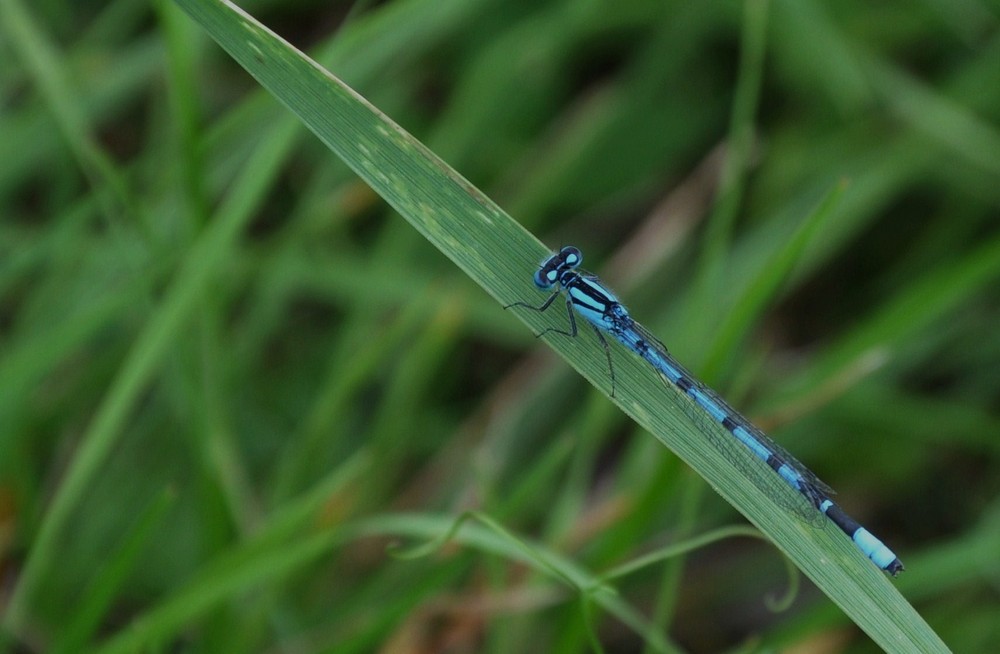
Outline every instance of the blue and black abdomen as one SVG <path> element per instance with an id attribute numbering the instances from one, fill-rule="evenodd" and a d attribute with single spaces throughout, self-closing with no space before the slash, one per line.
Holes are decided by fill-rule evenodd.
<path id="1" fill-rule="evenodd" d="M 725 457 L 773 500 L 813 524 L 824 524 L 827 518 L 848 535 L 859 549 L 881 569 L 894 575 L 903 570 L 903 565 L 891 550 L 863 527 L 844 513 L 830 498 L 834 492 L 791 455 L 771 440 L 713 391 L 699 381 L 668 353 L 666 347 L 641 325 L 634 321 L 615 295 L 595 277 L 576 270 L 582 262 L 582 254 L 576 247 L 568 246 L 543 261 L 534 275 L 535 285 L 546 290 L 559 286 L 541 307 L 515 303 L 538 311 L 546 310 L 561 291 L 567 292 L 571 331 L 550 328 L 544 333 L 553 331 L 571 336 L 577 336 L 573 310 L 592 325 L 606 353 L 614 392 L 615 378 L 610 350 L 603 334 L 609 334 L 648 363 L 664 378 L 687 397 L 678 404 Z M 789 493 L 781 486 L 787 486 L 798 492 L 798 496 Z"/>

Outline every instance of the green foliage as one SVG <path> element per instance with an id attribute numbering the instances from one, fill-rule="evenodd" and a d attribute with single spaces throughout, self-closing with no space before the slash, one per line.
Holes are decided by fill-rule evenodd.
<path id="1" fill-rule="evenodd" d="M 356 8 L 259 3 L 246 8 L 333 73 L 333 78 L 236 7 L 211 0 L 148 5 L 122 0 L 101 7 L 0 3 L 1 117 L 0 326 L 0 521 L 11 592 L 2 621 L 7 641 L 37 651 L 258 651 L 280 647 L 321 651 L 620 651 L 788 647 L 835 637 L 845 651 L 870 651 L 872 641 L 843 627 L 852 621 L 888 651 L 974 651 L 1000 641 L 989 599 L 1000 537 L 997 473 L 1000 242 L 995 209 L 1000 199 L 1000 24 L 995 7 L 964 3 L 964 13 L 923 5 L 750 0 L 746 3 L 532 3 L 407 0 Z M 841 504 L 898 552 L 908 569 L 895 583 L 880 573 L 835 529 L 814 529 L 781 510 L 709 446 L 667 386 L 617 346 L 615 409 L 603 352 L 591 333 L 544 339 L 563 359 L 547 357 L 530 333 L 565 324 L 559 303 L 544 315 L 501 309 L 512 301 L 542 302 L 530 276 L 547 249 L 572 242 L 670 349 L 841 491 Z M 785 576 L 775 548 L 718 538 L 743 534 L 702 478 L 768 536 L 827 596 L 803 592 L 784 614 L 760 613 Z M 394 557 L 384 546 L 395 537 L 422 556 Z"/>

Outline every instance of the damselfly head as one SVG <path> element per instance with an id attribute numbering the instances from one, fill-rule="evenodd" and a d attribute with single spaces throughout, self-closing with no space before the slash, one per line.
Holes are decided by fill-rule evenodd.
<path id="1" fill-rule="evenodd" d="M 535 285 L 544 290 L 550 289 L 559 282 L 563 274 L 578 267 L 582 262 L 582 253 L 578 248 L 571 246 L 562 247 L 559 252 L 546 258 L 540 265 L 534 276 Z"/>

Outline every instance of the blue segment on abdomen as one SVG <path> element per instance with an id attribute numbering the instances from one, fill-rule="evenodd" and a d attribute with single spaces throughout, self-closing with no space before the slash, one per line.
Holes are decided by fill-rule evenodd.
<path id="1" fill-rule="evenodd" d="M 738 439 L 752 451 L 755 456 L 765 462 L 772 453 L 757 439 L 742 426 L 737 426 L 732 432 Z"/>
<path id="2" fill-rule="evenodd" d="M 671 382 L 676 384 L 678 380 L 682 378 L 682 374 L 667 361 L 653 351 L 650 355 L 653 361 L 651 361 L 658 370 L 668 377 Z"/>
<path id="3" fill-rule="evenodd" d="M 708 396 L 697 388 L 691 387 L 688 392 L 702 408 L 704 408 L 716 421 L 721 423 L 724 419 L 728 417 L 727 413 L 720 407 Z"/>
<path id="4" fill-rule="evenodd" d="M 878 539 L 863 527 L 859 527 L 852 538 L 859 548 L 877 565 L 881 568 L 885 569 L 896 560 L 895 554 Z"/>
<path id="5" fill-rule="evenodd" d="M 777 470 L 777 473 L 792 487 L 797 490 L 801 489 L 802 476 L 793 468 L 788 465 L 783 463 Z"/>

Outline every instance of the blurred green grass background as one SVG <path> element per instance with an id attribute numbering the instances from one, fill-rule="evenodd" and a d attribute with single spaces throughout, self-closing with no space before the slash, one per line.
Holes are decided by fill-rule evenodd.
<path id="1" fill-rule="evenodd" d="M 183 273 L 197 239 L 221 214 L 245 217 L 232 247 L 219 248 L 197 314 L 170 334 L 169 353 L 136 397 L 118 409 L 122 427 L 96 482 L 82 487 L 57 549 L 5 634 L 13 651 L 113 650 L 258 652 L 586 651 L 590 637 L 575 597 L 564 586 L 487 546 L 454 545 L 429 558 L 398 561 L 384 552 L 389 537 L 420 541 L 468 508 L 483 511 L 511 531 L 597 573 L 735 519 L 731 509 L 662 447 L 639 430 L 402 221 L 179 11 L 167 3 L 28 3 L 6 0 L 0 8 L 0 203 L 0 536 L 4 604 L 15 593 L 53 496 L 144 327 L 162 316 L 164 291 Z M 763 75 L 756 103 L 739 106 L 741 37 L 748 12 L 741 3 L 407 1 L 368 5 L 248 2 L 246 9 L 357 89 L 554 248 L 571 242 L 675 352 L 839 491 L 841 504 L 898 552 L 909 568 L 897 585 L 953 650 L 991 652 L 1000 644 L 995 580 L 1000 564 L 1000 417 L 1000 211 L 1000 7 L 995 2 L 841 3 L 777 0 L 766 4 Z M 875 647 L 823 596 L 805 587 L 790 612 L 772 614 L 762 599 L 785 585 L 780 557 L 768 544 L 734 538 L 615 581 L 615 589 L 669 640 L 652 644 L 608 615 L 596 618 L 598 636 L 606 651 L 770 649 L 871 652 Z M 735 356 L 715 355 L 746 262 L 769 257 L 831 189 L 848 181 L 828 223 L 764 313 L 737 324 Z M 707 248 L 726 242 L 723 294 L 699 282 Z M 725 168 L 733 140 L 746 146 L 747 169 Z M 756 116 L 753 137 L 730 127 L 748 113 Z M 734 219 L 728 238 L 711 239 L 728 215 Z"/>

